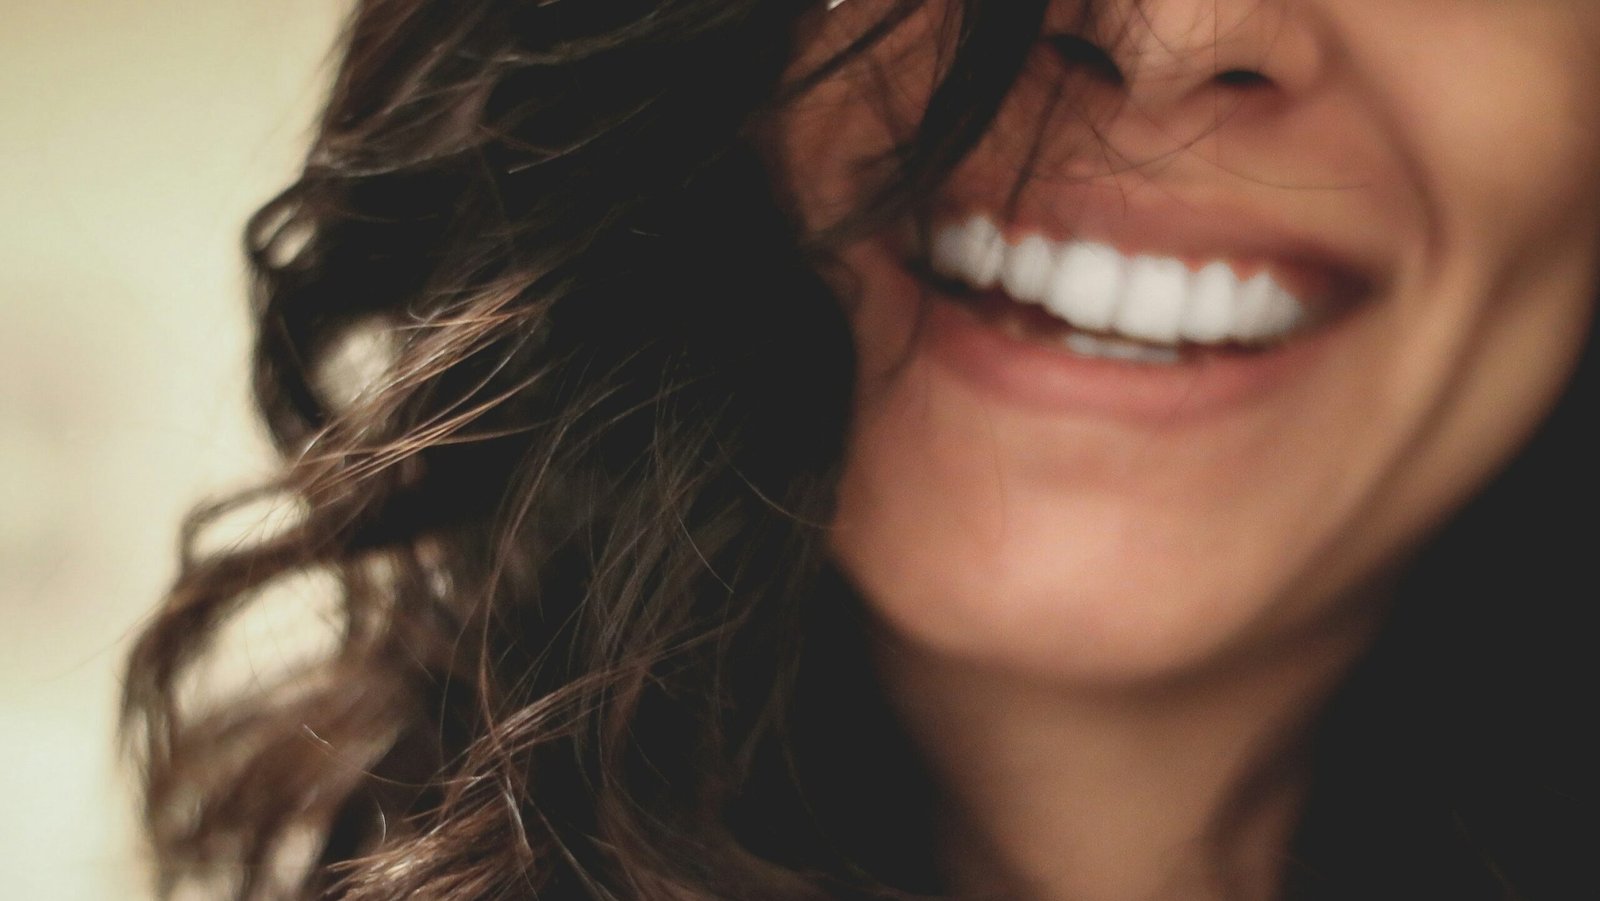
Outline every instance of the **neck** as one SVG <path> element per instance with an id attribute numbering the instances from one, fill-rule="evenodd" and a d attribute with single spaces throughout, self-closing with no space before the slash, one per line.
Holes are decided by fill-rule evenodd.
<path id="1" fill-rule="evenodd" d="M 1358 651 L 1364 636 L 1348 636 L 1283 656 L 1163 685 L 1075 687 L 1040 683 L 1020 675 L 927 653 L 888 640 L 879 648 L 878 663 L 893 703 L 947 791 L 944 858 L 953 885 L 963 895 L 1034 901 L 1221 901 L 1266 901 L 1276 895 L 1303 791 L 1304 775 L 1292 762 L 1314 712 Z"/>

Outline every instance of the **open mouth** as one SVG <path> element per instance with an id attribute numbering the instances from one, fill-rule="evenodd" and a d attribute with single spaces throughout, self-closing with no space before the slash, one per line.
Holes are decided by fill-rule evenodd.
<path id="1" fill-rule="evenodd" d="M 1079 239 L 1055 240 L 1034 232 L 1008 239 L 990 218 L 977 214 L 940 224 L 933 230 L 928 259 L 915 274 L 944 298 L 963 304 L 985 323 L 1012 338 L 1082 356 L 1150 366 L 1172 366 L 1205 357 L 1257 355 L 1328 324 L 1364 294 L 1361 278 L 1335 267 L 1282 259 L 1255 259 L 1127 253 L 1107 243 Z"/>

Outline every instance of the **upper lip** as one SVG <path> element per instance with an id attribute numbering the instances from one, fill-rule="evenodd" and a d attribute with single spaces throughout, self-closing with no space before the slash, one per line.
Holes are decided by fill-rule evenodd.
<path id="1" fill-rule="evenodd" d="M 1129 192 L 1112 185 L 1085 183 L 1059 187 L 1044 196 L 1025 196 L 1011 216 L 1002 215 L 1003 203 L 953 193 L 939 197 L 926 210 L 931 225 L 976 214 L 991 216 L 1010 242 L 1035 233 L 1057 241 L 1086 240 L 1108 244 L 1129 255 L 1141 254 L 1189 259 L 1199 264 L 1216 259 L 1247 266 L 1258 264 L 1271 270 L 1306 299 L 1346 300 L 1368 295 L 1388 278 L 1391 265 L 1371 230 L 1349 229 L 1348 236 L 1335 233 L 1331 216 L 1311 229 L 1296 224 L 1283 214 L 1225 196 L 1165 189 Z"/>

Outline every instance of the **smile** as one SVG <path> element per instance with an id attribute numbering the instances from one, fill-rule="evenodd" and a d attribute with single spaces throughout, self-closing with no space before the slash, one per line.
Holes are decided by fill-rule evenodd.
<path id="1" fill-rule="evenodd" d="M 935 302 L 926 308 L 925 334 L 932 357 L 997 399 L 1052 413 L 1094 412 L 1124 419 L 1170 422 L 1214 415 L 1275 392 L 1321 368 L 1330 347 L 1375 295 L 1376 275 L 1310 240 L 1270 228 L 1251 216 L 1202 215 L 1192 208 L 1161 217 L 1151 210 L 1121 217 L 1115 226 L 1076 233 L 1057 224 L 998 224 L 997 217 L 970 209 L 945 211 L 932 220 L 924 262 L 898 253 L 903 269 Z"/>
<path id="2" fill-rule="evenodd" d="M 1183 348 L 1256 350 L 1280 342 L 1328 318 L 1340 298 L 1335 279 L 1298 273 L 1302 298 L 1264 261 L 1186 258 L 1148 253 L 1126 254 L 1108 242 L 1072 239 L 1060 242 L 1033 231 L 1009 241 L 991 217 L 977 213 L 934 229 L 929 261 L 934 273 L 961 286 L 990 321 L 1016 337 L 1051 341 L 1078 355 L 1152 364 L 1174 365 L 1184 360 Z M 1009 305 L 991 295 L 1002 292 Z"/>

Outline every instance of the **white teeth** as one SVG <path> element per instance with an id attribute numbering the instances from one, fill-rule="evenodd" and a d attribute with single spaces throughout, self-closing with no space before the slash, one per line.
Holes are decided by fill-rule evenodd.
<path id="1" fill-rule="evenodd" d="M 1185 305 L 1189 291 L 1189 271 L 1180 260 L 1141 256 L 1133 259 L 1127 266 L 1127 282 L 1123 291 L 1123 297 L 1112 330 L 1124 335 L 1156 343 L 1173 344 L 1179 339 Z"/>
<path id="2" fill-rule="evenodd" d="M 935 269 L 945 276 L 962 279 L 969 285 L 980 290 L 988 290 L 996 285 L 1008 255 L 1008 247 L 998 227 L 982 216 L 973 216 L 964 225 L 941 228 L 935 235 L 932 262 Z"/>
<path id="3" fill-rule="evenodd" d="M 1264 275 L 1259 275 L 1243 284 L 1236 293 L 1233 332 L 1243 337 L 1253 337 L 1266 331 L 1270 317 L 1269 307 L 1272 299 L 1273 287 Z"/>
<path id="4" fill-rule="evenodd" d="M 1182 359 L 1177 349 L 1165 347 L 1154 347 L 1106 337 L 1099 337 L 1083 332 L 1072 332 L 1065 337 L 1064 344 L 1069 350 L 1081 356 L 1107 358 L 1139 363 L 1169 365 L 1177 363 Z"/>
<path id="5" fill-rule="evenodd" d="M 1050 282 L 1056 266 L 1054 251 L 1049 241 L 1038 235 L 1030 235 L 1005 253 L 1004 266 L 1001 273 L 1001 282 L 1008 294 L 1018 301 L 1034 303 L 1043 302 L 1050 290 Z"/>
<path id="6" fill-rule="evenodd" d="M 1084 242 L 1071 242 L 1061 250 L 1049 293 L 1044 302 L 1050 312 L 1081 328 L 1100 331 L 1108 330 L 1116 314 L 1124 281 L 1124 261 L 1120 254 L 1108 246 Z"/>
<path id="7" fill-rule="evenodd" d="M 1215 342 L 1227 339 L 1232 327 L 1234 300 L 1237 291 L 1238 278 L 1225 263 L 1212 262 L 1201 269 L 1192 280 L 1189 301 L 1185 308 L 1181 332 L 1186 338 L 1199 343 Z"/>
<path id="8" fill-rule="evenodd" d="M 983 291 L 999 285 L 1016 301 L 1041 304 L 1047 311 L 1081 329 L 1172 347 L 1184 342 L 1211 344 L 1227 342 L 1262 343 L 1279 339 L 1299 326 L 1306 316 L 1302 303 L 1266 271 L 1244 281 L 1225 261 L 1212 261 L 1195 273 L 1177 258 L 1142 255 L 1127 257 L 1108 245 L 1084 241 L 1054 242 L 1036 233 L 1009 245 L 993 221 L 980 215 L 935 231 L 931 262 L 936 271 Z M 1128 359 L 1132 350 L 1159 350 L 1117 341 L 1110 351 L 1104 340 L 1094 346 L 1083 344 L 1085 354 Z M 1140 362 L 1165 362 L 1151 358 Z"/>
<path id="9" fill-rule="evenodd" d="M 1242 340 L 1249 341 L 1265 340 L 1287 331 L 1301 320 L 1302 312 L 1294 299 L 1266 273 L 1261 273 L 1246 281 L 1237 295 L 1237 309 L 1233 333 Z"/>

